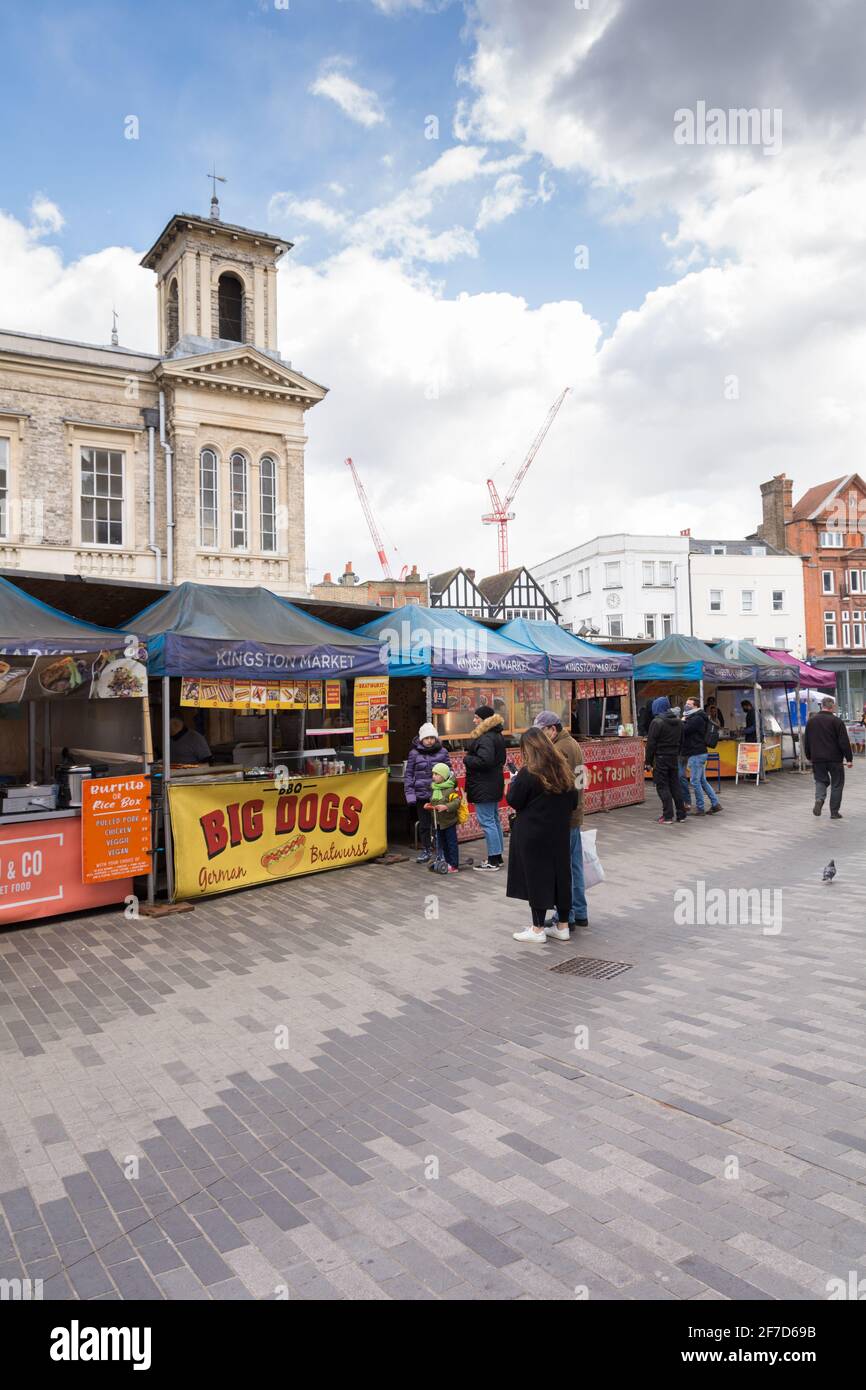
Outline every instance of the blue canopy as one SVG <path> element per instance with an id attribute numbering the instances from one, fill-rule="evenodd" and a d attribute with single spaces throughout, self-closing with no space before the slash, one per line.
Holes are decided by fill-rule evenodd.
<path id="1" fill-rule="evenodd" d="M 266 589 L 213 586 L 184 582 L 129 621 L 131 630 L 147 642 L 151 675 L 161 676 L 341 678 L 387 674 L 378 643 L 323 622 Z"/>
<path id="2" fill-rule="evenodd" d="M 499 630 L 502 635 L 545 654 L 547 661 L 547 674 L 553 679 L 567 679 L 585 677 L 631 676 L 634 663 L 632 655 L 606 649 L 585 641 L 551 621 L 537 621 L 518 618 L 507 623 Z"/>
<path id="3" fill-rule="evenodd" d="M 123 633 L 73 618 L 67 614 L 36 599 L 0 576 L 0 652 L 4 655 L 69 655 L 115 649 L 125 646 L 125 637 Z"/>
<path id="4" fill-rule="evenodd" d="M 634 675 L 637 680 L 673 679 L 708 680 L 718 683 L 753 684 L 757 678 L 755 665 L 724 660 L 723 655 L 693 636 L 681 634 L 672 634 L 636 656 L 634 660 Z"/>
<path id="5" fill-rule="evenodd" d="M 359 634 L 376 640 L 383 650 L 390 676 L 501 678 L 514 679 L 546 675 L 547 659 L 542 651 L 520 645 L 502 634 L 477 623 L 455 610 L 410 604 L 384 614 L 358 629 Z"/>

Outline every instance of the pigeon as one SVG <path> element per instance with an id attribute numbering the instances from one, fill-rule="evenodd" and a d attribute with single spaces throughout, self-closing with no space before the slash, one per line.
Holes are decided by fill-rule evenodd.
<path id="1" fill-rule="evenodd" d="M 835 877 L 837 872 L 834 859 L 832 860 L 824 867 L 822 875 L 822 880 L 826 882 L 832 881 Z"/>

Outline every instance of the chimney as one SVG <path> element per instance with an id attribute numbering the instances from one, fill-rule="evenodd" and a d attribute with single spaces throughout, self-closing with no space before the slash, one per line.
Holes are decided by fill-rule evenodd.
<path id="1" fill-rule="evenodd" d="M 760 485 L 762 499 L 763 519 L 756 532 L 757 536 L 778 550 L 787 551 L 786 524 L 793 519 L 793 503 L 792 498 L 793 482 L 787 478 L 785 473 L 774 476 L 771 480 Z"/>
<path id="2" fill-rule="evenodd" d="M 474 583 L 476 574 L 476 570 L 474 569 L 466 568 L 465 572 L 469 579 Z"/>
<path id="3" fill-rule="evenodd" d="M 685 528 L 680 531 L 680 537 L 691 537 L 691 528 Z"/>
<path id="4" fill-rule="evenodd" d="M 342 585 L 347 586 L 351 586 L 358 583 L 358 578 L 354 573 L 352 567 L 352 560 L 346 562 L 344 571 L 338 582 Z"/>
<path id="5" fill-rule="evenodd" d="M 416 564 L 413 563 L 412 568 L 407 577 L 408 580 L 412 581 L 416 581 L 420 580 L 420 575 Z"/>
<path id="6" fill-rule="evenodd" d="M 325 572 L 323 578 L 323 583 L 330 584 L 333 582 L 331 572 Z"/>

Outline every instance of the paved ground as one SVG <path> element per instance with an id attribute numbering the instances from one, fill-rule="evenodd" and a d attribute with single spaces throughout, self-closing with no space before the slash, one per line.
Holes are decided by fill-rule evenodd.
<path id="1" fill-rule="evenodd" d="M 593 818 L 609 880 L 590 894 L 592 926 L 570 944 L 521 948 L 509 935 L 525 913 L 504 898 L 504 875 L 438 879 L 412 863 L 354 868 L 213 900 L 189 914 L 156 922 L 125 920 L 119 912 L 5 933 L 0 941 L 0 1278 L 42 1277 L 45 1298 L 697 1299 L 826 1297 L 828 1279 L 866 1273 L 866 1055 L 863 1031 L 866 779 L 861 765 L 850 777 L 843 822 L 812 819 L 809 779 L 778 773 L 764 788 L 725 789 L 725 814 L 670 829 L 655 826 L 656 802 Z M 739 924 L 679 925 L 675 888 L 765 889 L 763 925 L 732 902 Z M 605 981 L 552 973 L 551 966 L 578 954 L 631 963 L 630 971 Z M 840 872 L 832 886 L 821 883 L 821 868 L 834 855 Z"/>

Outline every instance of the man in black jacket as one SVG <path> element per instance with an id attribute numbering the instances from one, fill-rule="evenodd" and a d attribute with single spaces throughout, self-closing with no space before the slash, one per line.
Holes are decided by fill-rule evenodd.
<path id="1" fill-rule="evenodd" d="M 830 787 L 830 809 L 831 819 L 842 819 L 840 810 L 845 778 L 843 762 L 852 767 L 853 755 L 847 730 L 842 720 L 834 713 L 835 702 L 830 696 L 821 700 L 822 710 L 810 717 L 806 724 L 804 742 L 805 755 L 812 764 L 816 790 L 816 797 L 813 809 L 814 816 L 821 815 L 828 784 Z"/>
<path id="2" fill-rule="evenodd" d="M 475 736 L 468 744 L 464 756 L 466 779 L 465 787 L 467 801 L 474 804 L 478 821 L 484 831 L 487 848 L 487 858 L 476 869 L 482 871 L 499 871 L 503 866 L 503 837 L 499 817 L 499 804 L 504 794 L 504 767 L 506 760 L 506 746 L 502 731 L 504 725 L 502 717 L 489 706 L 481 706 L 474 712 Z"/>
<path id="3" fill-rule="evenodd" d="M 710 814 L 719 813 L 722 808 L 718 797 L 706 778 L 706 769 L 708 753 L 707 736 L 711 720 L 693 697 L 686 700 L 683 712 L 683 738 L 680 757 L 688 769 L 689 779 L 683 782 L 683 790 L 688 807 L 693 792 L 695 800 L 695 815 L 705 816 L 704 791 L 710 800 Z"/>
<path id="4" fill-rule="evenodd" d="M 660 697 L 652 703 L 653 719 L 648 732 L 645 755 L 647 765 L 653 769 L 653 776 L 657 791 L 662 803 L 662 813 L 658 823 L 672 824 L 676 807 L 676 822 L 680 823 L 686 820 L 686 807 L 683 797 L 679 771 L 679 761 L 682 742 L 683 728 L 678 709 L 672 711 L 668 697 Z"/>

